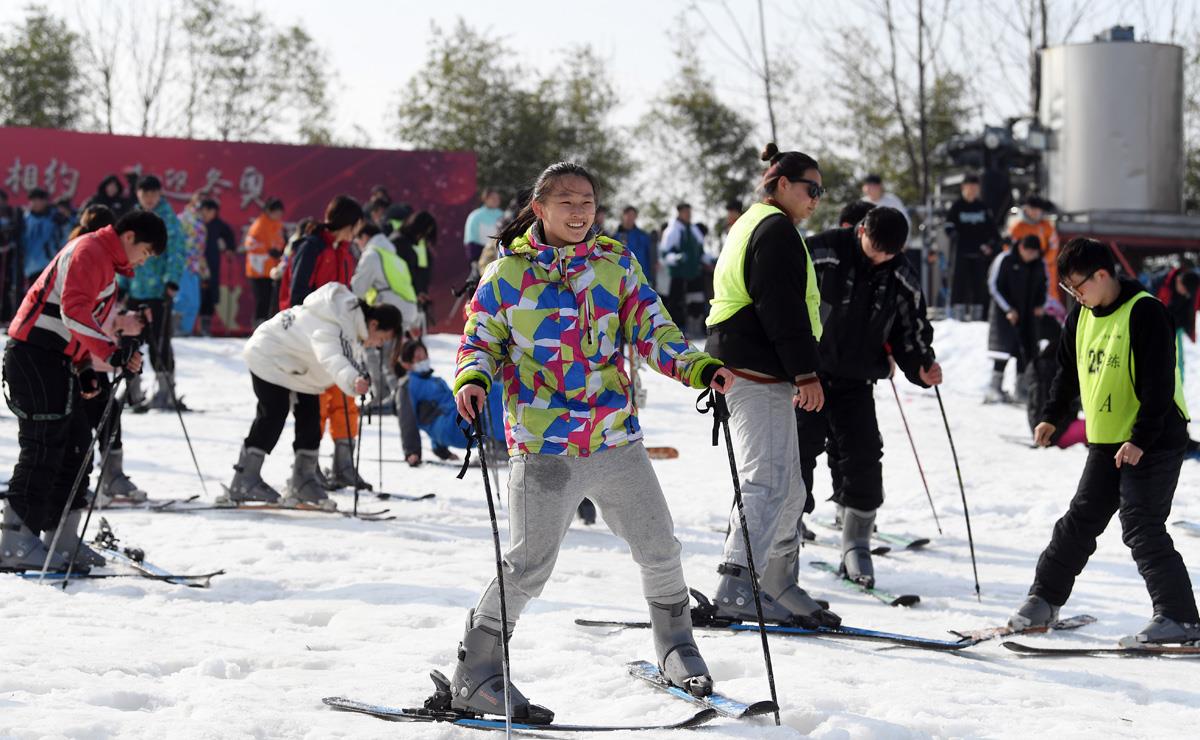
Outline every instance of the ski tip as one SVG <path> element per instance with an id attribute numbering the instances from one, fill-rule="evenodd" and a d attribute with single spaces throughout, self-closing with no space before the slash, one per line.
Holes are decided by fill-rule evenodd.
<path id="1" fill-rule="evenodd" d="M 919 538 L 909 543 L 904 548 L 910 550 L 915 550 L 923 548 L 930 544 L 931 540 L 928 538 Z"/>
<path id="2" fill-rule="evenodd" d="M 891 606 L 910 607 L 920 604 L 920 596 L 913 594 L 905 594 L 897 597 L 890 602 Z"/>
<path id="3" fill-rule="evenodd" d="M 746 717 L 759 716 L 767 714 L 772 714 L 780 709 L 774 701 L 769 700 L 765 700 L 751 704 L 741 716 Z"/>
<path id="4" fill-rule="evenodd" d="M 718 712 L 714 709 L 710 708 L 705 708 L 694 715 L 689 719 L 674 725 L 674 728 L 683 729 L 697 727 L 707 723 L 719 716 Z"/>

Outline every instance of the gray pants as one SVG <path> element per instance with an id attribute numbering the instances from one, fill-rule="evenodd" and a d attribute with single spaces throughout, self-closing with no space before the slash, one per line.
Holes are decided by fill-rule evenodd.
<path id="1" fill-rule="evenodd" d="M 635 562 L 641 567 L 643 596 L 649 601 L 668 602 L 684 597 L 687 589 L 680 559 L 681 545 L 674 535 L 672 517 L 642 442 L 638 442 L 585 457 L 525 454 L 510 458 L 509 491 L 510 545 L 503 562 L 507 613 L 511 629 L 528 602 L 539 595 L 552 572 L 562 543 L 580 501 L 586 496 L 595 502 L 609 528 L 629 545 Z M 484 592 L 475 611 L 474 624 L 500 628 L 499 588 L 494 578 Z"/>
<path id="2" fill-rule="evenodd" d="M 800 473 L 796 419 L 791 401 L 793 390 L 789 383 L 762 384 L 740 379 L 726 395 L 731 416 L 730 427 L 745 512 L 756 569 L 760 574 L 766 567 L 768 560 L 789 553 L 799 547 L 796 524 L 802 514 L 807 494 Z M 725 563 L 747 566 L 745 543 L 736 506 L 730 513 L 730 527 L 724 548 Z"/>

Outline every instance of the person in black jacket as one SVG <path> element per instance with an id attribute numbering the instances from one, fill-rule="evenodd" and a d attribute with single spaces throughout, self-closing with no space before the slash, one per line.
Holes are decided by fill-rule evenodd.
<path id="1" fill-rule="evenodd" d="M 1024 370 L 1037 353 L 1038 323 L 1044 314 L 1048 295 L 1047 272 L 1042 259 L 1041 243 L 1037 236 L 1027 235 L 1015 250 L 1001 253 L 992 263 L 988 276 L 988 288 L 993 301 L 989 322 L 989 356 L 994 363 L 991 381 L 984 403 L 999 403 L 1011 400 L 1002 387 L 1005 369 L 1010 358 L 1016 358 L 1017 382 L 1014 403 L 1024 404 L 1029 397 L 1028 379 Z"/>
<path id="2" fill-rule="evenodd" d="M 854 227 L 835 229 L 813 236 L 808 241 L 819 285 L 823 331 L 819 346 L 819 376 L 825 392 L 825 409 L 797 409 L 801 470 L 807 489 L 812 490 L 816 457 L 825 449 L 833 481 L 833 500 L 842 509 L 843 543 L 842 570 L 847 577 L 869 587 L 875 583 L 869 545 L 876 512 L 883 501 L 882 446 L 874 404 L 874 383 L 892 374 L 888 351 L 909 380 L 922 388 L 942 383 L 942 373 L 932 350 L 932 332 L 918 278 L 907 260 L 895 259 L 903 250 L 908 232 L 907 222 L 897 209 L 876 206 Z M 805 509 L 811 511 L 813 502 L 810 497 Z"/>
<path id="3" fill-rule="evenodd" d="M 966 174 L 961 185 L 961 197 L 952 206 L 946 218 L 946 228 L 955 244 L 950 304 L 952 315 L 960 320 L 982 320 L 988 301 L 987 276 L 989 261 L 1000 243 L 1000 233 L 986 203 L 980 198 L 981 186 L 978 175 Z"/>
<path id="4" fill-rule="evenodd" d="M 201 333 L 205 336 L 211 336 L 211 320 L 220 299 L 221 271 L 221 259 L 223 253 L 237 251 L 238 244 L 231 226 L 220 218 L 219 203 L 215 198 L 204 198 L 200 203 L 200 215 L 205 224 L 205 259 L 209 268 L 209 277 L 202 287 L 201 316 Z"/>
<path id="5" fill-rule="evenodd" d="M 420 314 L 419 324 L 423 329 L 427 324 L 432 308 L 432 300 L 428 294 L 432 278 L 434 255 L 433 251 L 437 240 L 437 221 L 428 211 L 419 211 L 409 215 L 402 226 L 391 234 L 390 240 L 396 245 L 397 255 L 407 263 L 417 295 Z"/>

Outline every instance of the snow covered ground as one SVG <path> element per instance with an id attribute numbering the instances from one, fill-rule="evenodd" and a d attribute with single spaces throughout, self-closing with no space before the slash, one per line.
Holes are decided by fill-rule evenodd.
<path id="1" fill-rule="evenodd" d="M 467 737 L 472 731 L 443 726 L 393 724 L 327 710 L 319 700 L 329 694 L 402 705 L 418 704 L 430 692 L 429 668 L 450 669 L 465 615 L 494 569 L 487 512 L 477 470 L 460 482 L 451 468 L 387 463 L 383 470 L 386 491 L 437 492 L 436 501 L 391 504 L 364 499 L 365 509 L 392 508 L 396 521 L 366 522 L 316 514 L 221 512 L 189 513 L 105 512 L 119 538 L 146 551 L 149 560 L 183 573 L 226 568 L 207 591 L 141 580 L 79 582 L 66 591 L 0 575 L 0 737 L 140 738 Z M 930 636 L 1002 623 L 1026 592 L 1037 555 L 1073 491 L 1085 451 L 1031 450 L 1002 435 L 1028 436 L 1023 410 L 978 404 L 988 373 L 985 325 L 941 322 L 935 343 L 948 375 L 944 398 L 954 431 L 972 515 L 984 600 L 976 603 L 955 471 L 934 394 L 899 381 L 900 392 L 945 531 L 937 535 L 889 385 L 878 386 L 888 498 L 879 520 L 882 529 L 935 537 L 929 550 L 876 559 L 880 587 L 923 597 L 915 609 L 891 608 L 842 588 L 830 577 L 804 568 L 802 583 L 830 601 L 848 624 Z M 703 737 L 777 738 L 1178 736 L 1200 724 L 1196 663 L 1164 660 L 1021 659 L 994 642 L 951 655 L 831 640 L 775 638 L 771 644 L 785 728 L 771 728 L 769 719 L 713 722 Z M 688 715 L 689 706 L 627 678 L 624 662 L 654 656 L 648 631 L 609 632 L 576 627 L 575 617 L 645 619 L 636 570 L 624 545 L 603 527 L 575 525 L 568 536 L 552 580 L 524 616 L 513 640 L 514 678 L 530 698 L 553 708 L 564 722 L 670 721 Z M 649 444 L 677 446 L 680 459 L 655 463 L 672 507 L 691 585 L 712 593 L 732 491 L 724 452 L 710 448 L 710 421 L 692 411 L 694 393 L 655 375 L 643 417 Z M 197 412 L 186 416 L 212 498 L 227 479 L 255 404 L 236 340 L 177 340 L 180 392 Z M 1139 627 L 1149 616 L 1148 597 L 1113 523 L 1063 614 L 1091 613 L 1100 622 L 1079 632 L 1027 640 L 1064 645 L 1107 644 Z M 125 416 L 127 467 L 137 482 L 159 499 L 201 492 L 174 414 Z M 699 644 L 722 691 L 750 700 L 767 697 L 757 635 L 699 633 Z M 1200 464 L 1186 461 L 1173 516 L 1200 519 Z M 6 409 L 0 423 L 0 477 L 7 477 L 17 452 L 15 422 Z M 290 462 L 290 429 L 265 468 L 268 479 L 282 488 Z M 446 378 L 452 370 L 454 337 L 433 337 L 433 364 Z M 364 476 L 376 480 L 376 426 L 367 426 Z M 1200 539 L 1178 534 L 1175 541 L 1198 576 Z M 384 423 L 384 458 L 400 459 L 396 422 Z M 810 548 L 802 559 L 836 559 L 834 550 Z M 1200 406 L 1200 382 L 1194 369 L 1188 397 Z M 829 495 L 824 466 L 818 469 L 818 499 Z M 1188 344 L 1190 367 L 1200 367 L 1200 352 Z"/>

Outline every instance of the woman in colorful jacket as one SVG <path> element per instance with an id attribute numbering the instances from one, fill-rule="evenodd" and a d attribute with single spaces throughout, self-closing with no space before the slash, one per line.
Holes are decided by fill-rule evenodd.
<path id="1" fill-rule="evenodd" d="M 628 341 L 653 368 L 691 387 L 728 388 L 733 379 L 717 360 L 690 348 L 636 262 L 618 241 L 597 236 L 595 183 L 587 169 L 566 161 L 549 166 L 538 178 L 529 204 L 500 233 L 501 258 L 489 265 L 472 300 L 458 355 L 458 370 L 454 387 L 458 412 L 473 422 L 493 382 L 504 382 L 509 453 L 510 547 L 505 558 L 505 586 L 510 632 L 527 603 L 539 594 L 550 575 L 562 541 L 582 497 L 596 501 L 613 531 L 628 543 L 641 570 L 643 591 L 649 605 L 658 662 L 671 683 L 699 696 L 712 692 L 712 680 L 693 639 L 688 597 L 670 512 L 642 442 L 642 432 L 631 399 L 622 350 Z M 497 714 L 504 706 L 498 585 L 494 579 L 469 617 L 450 688 L 452 708 Z M 553 715 L 511 687 L 513 715 L 527 721 L 550 721 Z"/>

